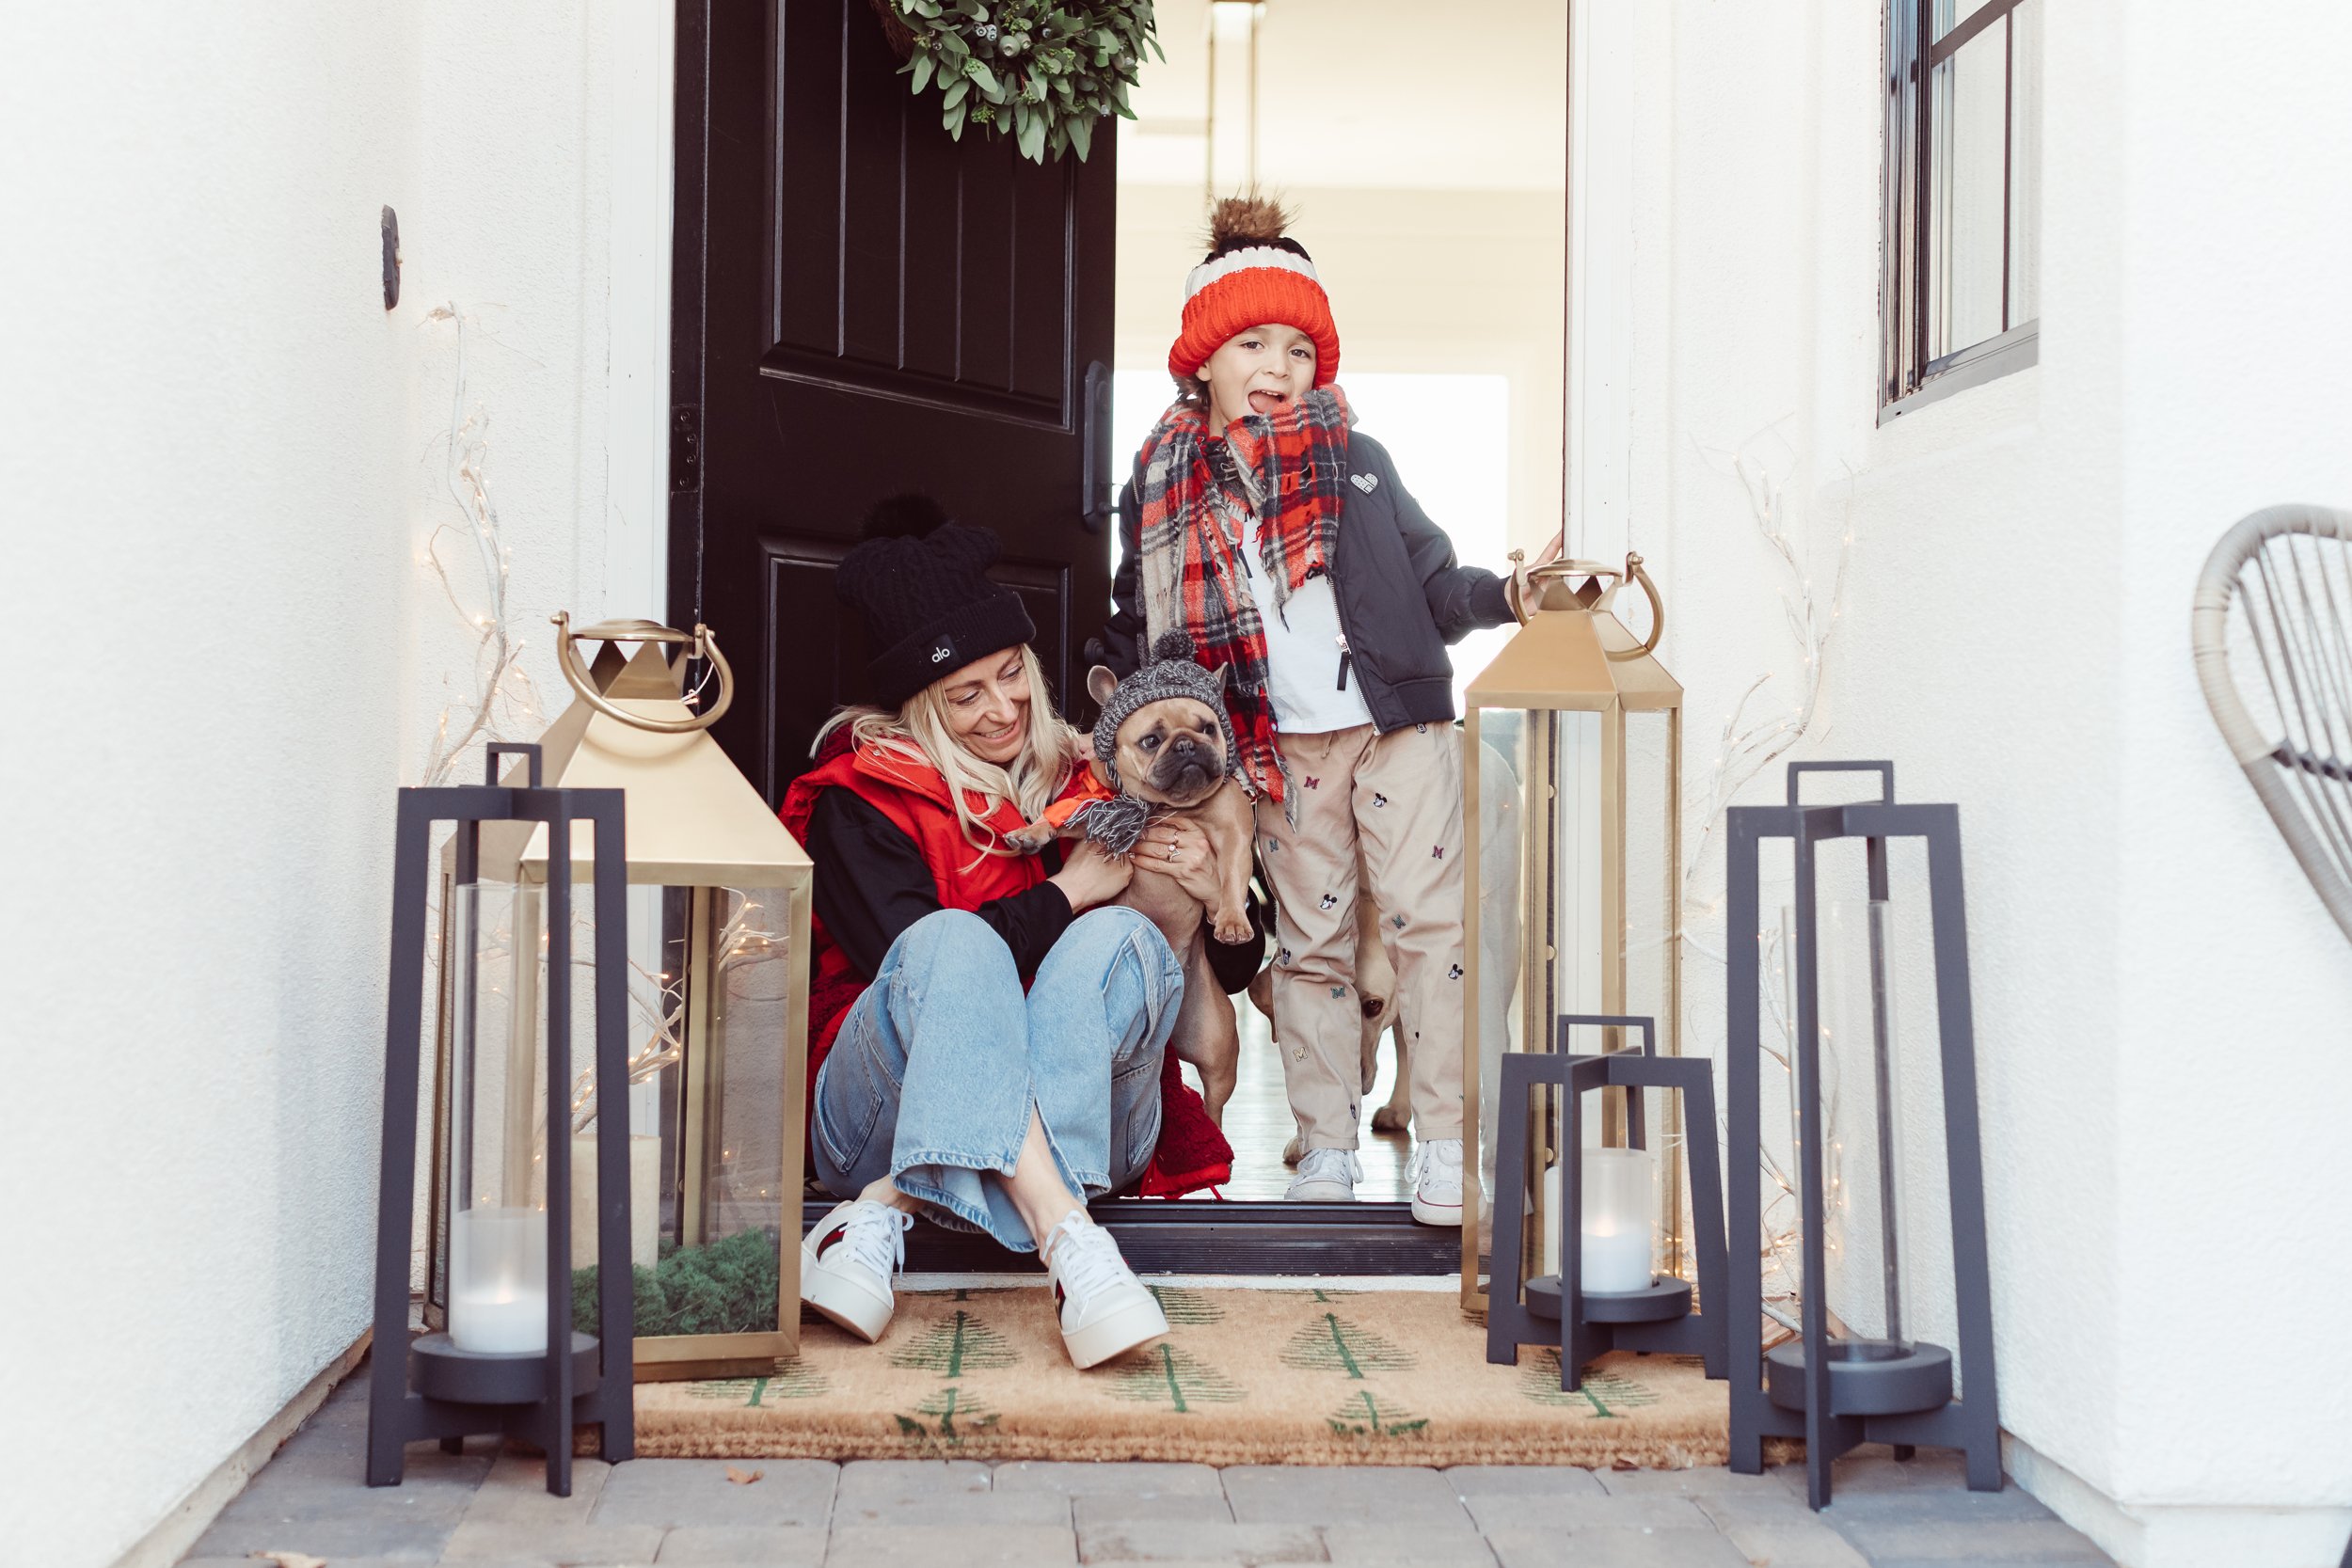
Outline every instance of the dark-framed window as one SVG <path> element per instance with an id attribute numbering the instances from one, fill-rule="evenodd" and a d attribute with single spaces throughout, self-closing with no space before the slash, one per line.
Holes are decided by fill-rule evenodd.
<path id="1" fill-rule="evenodd" d="M 2048 0 L 1888 0 L 1883 307 L 1883 342 L 1879 419 L 1883 423 L 1928 401 L 2033 364 L 2038 354 L 2042 13 Z"/>

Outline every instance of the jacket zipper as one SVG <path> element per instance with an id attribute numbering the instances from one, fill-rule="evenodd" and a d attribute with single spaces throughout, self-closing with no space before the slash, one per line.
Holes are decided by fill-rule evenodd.
<path id="1" fill-rule="evenodd" d="M 1352 656 L 1343 631 L 1336 637 L 1341 651 L 1336 689 L 1343 691 L 1346 689 Z"/>

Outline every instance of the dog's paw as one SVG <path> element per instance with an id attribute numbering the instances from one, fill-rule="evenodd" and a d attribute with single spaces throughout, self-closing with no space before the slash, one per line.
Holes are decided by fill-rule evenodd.
<path id="1" fill-rule="evenodd" d="M 1402 1132 L 1406 1130 L 1409 1124 L 1409 1111 L 1384 1104 L 1374 1112 L 1372 1121 L 1374 1129 L 1380 1132 Z"/>
<path id="2" fill-rule="evenodd" d="M 1006 844 L 1020 853 L 1032 854 L 1040 852 L 1054 841 L 1055 833 L 1050 827 L 1040 824 L 1012 831 L 1004 835 Z"/>
<path id="3" fill-rule="evenodd" d="M 1295 1133 L 1286 1143 L 1283 1148 L 1281 1158 L 1285 1165 L 1295 1166 L 1303 1156 L 1303 1136 Z"/>
<path id="4" fill-rule="evenodd" d="M 1239 944 L 1249 941 L 1253 933 L 1246 913 L 1219 913 L 1212 920 L 1212 931 L 1218 942 L 1228 944 Z"/>

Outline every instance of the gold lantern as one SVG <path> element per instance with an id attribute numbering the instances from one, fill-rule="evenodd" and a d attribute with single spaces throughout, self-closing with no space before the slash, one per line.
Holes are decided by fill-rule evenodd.
<path id="1" fill-rule="evenodd" d="M 632 1003 L 628 1084 L 611 1086 L 580 1073 L 566 1107 L 532 1094 L 534 1030 L 517 1025 L 508 1051 L 509 1162 L 543 1162 L 548 1136 L 571 1136 L 576 1170 L 605 1134 L 628 1136 L 637 1312 L 634 1361 L 639 1382 L 761 1372 L 798 1352 L 800 1219 L 804 1149 L 810 859 L 707 731 L 732 701 L 732 674 L 707 627 L 687 634 L 645 621 L 608 622 L 575 631 L 557 614 L 559 665 L 578 698 L 540 739 L 547 786 L 617 788 L 624 793 Z M 485 884 L 511 884 L 515 930 L 535 930 L 548 868 L 547 828 L 519 825 L 510 832 L 483 832 L 477 874 Z M 526 961 L 513 965 L 512 1019 L 529 1022 L 544 1008 L 532 989 L 579 982 Z M 575 1269 L 597 1269 L 596 1215 L 585 1207 L 570 1217 Z M 699 714 L 685 700 L 684 677 L 692 659 L 707 659 L 718 698 Z M 447 1239 L 436 1237 L 427 1308 L 432 1323 L 446 1302 Z M 451 1104 L 444 1095 L 437 1119 L 435 1178 L 442 1180 Z M 594 874 L 593 845 L 576 833 L 571 861 L 575 880 Z M 510 1189 L 532 1190 L 528 1169 L 507 1175 Z M 584 668 L 576 642 L 603 643 Z M 592 1311 L 593 1290 L 574 1293 Z"/>
<path id="2" fill-rule="evenodd" d="M 1482 1182 L 1492 1180 L 1497 1125 L 1497 1088 L 1503 1052 L 1567 1050 L 1554 1036 L 1563 1014 L 1652 1015 L 1658 1020 L 1663 1054 L 1679 1055 L 1681 687 L 1653 657 L 1664 626 L 1662 604 L 1637 554 L 1622 566 L 1555 561 L 1529 573 L 1518 632 L 1467 689 L 1464 746 L 1465 807 L 1476 819 L 1465 835 L 1465 1147 L 1479 1179 L 1465 1181 L 1461 1294 L 1466 1310 L 1486 1311 L 1491 1258 L 1518 1247 L 1521 1277 L 1558 1270 L 1545 1251 L 1555 1243 L 1562 1121 L 1557 1099 L 1539 1090 L 1530 1116 L 1520 1235 L 1493 1236 Z M 1667 1181 L 1657 1198 L 1660 1268 L 1672 1275 L 1685 1268 L 1682 1183 Z M 1614 614 L 1615 596 L 1627 583 L 1638 584 L 1650 604 L 1647 639 L 1635 637 Z M 1597 1136 L 1607 1148 L 1626 1145 L 1625 1088 L 1604 1090 Z M 1665 1129 L 1668 1148 L 1679 1148 L 1679 1100 L 1669 1100 L 1647 1126 Z M 1622 1029 L 1604 1030 L 1601 1050 L 1623 1049 Z"/>

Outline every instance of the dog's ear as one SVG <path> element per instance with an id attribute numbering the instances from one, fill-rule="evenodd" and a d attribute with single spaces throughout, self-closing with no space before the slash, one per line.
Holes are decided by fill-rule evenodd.
<path id="1" fill-rule="evenodd" d="M 1221 663 L 1216 667 L 1214 671 L 1220 693 L 1229 688 L 1232 666 L 1229 663 Z"/>
<path id="2" fill-rule="evenodd" d="M 1119 678 L 1105 666 L 1096 665 L 1089 671 L 1087 680 L 1087 689 L 1090 697 L 1098 705 L 1106 704 L 1119 684 Z"/>

